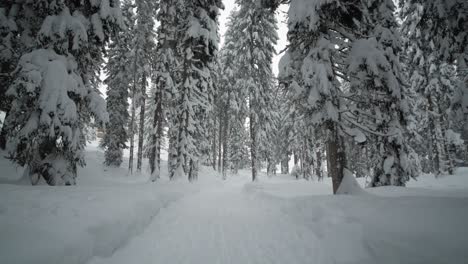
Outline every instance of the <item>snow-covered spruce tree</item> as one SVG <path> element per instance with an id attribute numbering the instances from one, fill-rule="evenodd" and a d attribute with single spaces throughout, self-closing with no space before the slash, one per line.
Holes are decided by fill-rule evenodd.
<path id="1" fill-rule="evenodd" d="M 119 1 L 84 1 L 84 4 L 76 5 L 72 3 L 40 1 L 15 3 L 20 13 L 30 16 L 28 31 L 34 37 L 31 51 L 23 55 L 13 76 L 13 81 L 6 94 L 12 97 L 12 106 L 5 124 L 8 128 L 8 141 L 7 146 L 12 160 L 20 165 L 27 165 L 30 176 L 37 175 L 44 178 L 49 185 L 76 184 L 77 166 L 85 164 L 82 152 L 85 144 L 84 125 L 89 122 L 92 116 L 99 121 L 107 122 L 108 118 L 104 102 L 97 89 L 97 83 L 104 45 L 109 39 L 111 32 L 122 25 Z"/>
<path id="2" fill-rule="evenodd" d="M 152 180 L 154 181 L 158 179 L 160 175 L 161 153 L 161 148 L 163 141 L 163 127 L 167 126 L 167 135 L 169 143 L 168 156 L 168 167 L 169 177 L 173 178 L 175 171 L 176 162 L 176 157 L 175 145 L 176 137 L 175 133 L 177 116 L 175 110 L 177 95 L 177 81 L 178 68 L 180 59 L 177 54 L 177 23 L 184 18 L 178 17 L 184 8 L 180 1 L 172 0 L 160 2 L 157 17 L 160 24 L 157 30 L 157 45 L 153 60 L 152 75 L 153 85 L 148 102 L 149 115 L 147 119 L 148 134 L 147 145 L 148 156 Z"/>
<path id="3" fill-rule="evenodd" d="M 220 159 L 218 164 L 224 178 L 226 176 L 228 168 L 239 165 L 238 159 L 231 156 L 230 153 L 236 156 L 233 152 L 239 151 L 242 147 L 230 146 L 229 141 L 233 144 L 244 144 L 243 140 L 237 137 L 236 142 L 229 140 L 233 136 L 239 136 L 239 132 L 232 131 L 235 135 L 231 134 L 231 128 L 236 125 L 235 123 L 242 111 L 240 108 L 245 105 L 243 101 L 242 91 L 238 90 L 236 85 L 238 68 L 235 64 L 236 56 L 235 44 L 239 37 L 240 32 L 234 23 L 234 17 L 238 11 L 233 9 L 228 18 L 227 25 L 227 30 L 224 37 L 224 44 L 219 54 L 219 85 L 216 108 L 216 112 L 219 119 L 219 145 Z"/>
<path id="4" fill-rule="evenodd" d="M 377 167 L 374 169 L 370 186 L 394 185 L 403 186 L 412 177 L 416 177 L 418 172 L 416 155 L 406 140 L 406 127 L 407 117 L 411 115 L 411 110 L 405 96 L 406 87 L 402 85 L 401 63 L 398 55 L 401 48 L 401 39 L 397 31 L 397 25 L 394 15 L 394 3 L 390 0 L 369 0 L 365 21 L 368 26 L 367 28 L 361 28 L 367 37 L 358 39 L 353 42 L 347 61 L 350 84 L 349 93 L 346 97 L 352 102 L 344 116 L 346 121 L 369 137 L 373 137 L 378 145 L 377 152 L 372 154 L 378 159 Z M 349 134 L 362 137 L 354 131 Z"/>
<path id="5" fill-rule="evenodd" d="M 462 106 L 462 110 L 465 116 L 463 132 L 463 136 L 466 145 L 468 141 L 468 67 L 468 19 L 465 17 L 468 12 L 468 2 L 463 0 L 451 0 L 447 1 L 441 0 L 430 0 L 426 1 L 418 0 L 400 0 L 400 4 L 401 10 L 417 10 L 421 18 L 418 23 L 413 24 L 414 30 L 420 31 L 420 37 L 431 36 L 430 41 L 426 42 L 433 50 L 432 55 L 436 61 L 444 62 L 450 64 L 456 64 L 457 67 L 458 77 L 462 82 L 458 87 L 461 96 L 458 97 L 458 104 Z"/>
<path id="6" fill-rule="evenodd" d="M 198 167 L 205 150 L 202 148 L 206 147 L 203 141 L 207 133 L 205 126 L 206 118 L 212 108 L 212 101 L 210 101 L 210 94 L 213 94 L 213 85 L 211 77 L 212 63 L 217 51 L 219 38 L 217 32 L 218 27 L 217 23 L 217 19 L 219 8 L 224 8 L 220 0 L 207 0 L 194 2 L 186 0 L 184 11 L 181 15 L 183 19 L 180 24 L 180 30 L 181 34 L 178 49 L 181 53 L 182 61 L 181 77 L 182 81 L 178 87 L 177 130 L 177 164 L 176 175 L 181 176 L 187 174 L 190 181 L 196 180 L 198 176 Z"/>
<path id="7" fill-rule="evenodd" d="M 252 181 L 256 180 L 259 167 L 259 163 L 262 158 L 267 158 L 260 155 L 265 153 L 267 140 L 266 135 L 270 126 L 271 119 L 269 109 L 270 97 L 273 93 L 274 83 L 271 65 L 272 59 L 275 53 L 274 46 L 277 40 L 275 12 L 264 8 L 257 1 L 249 0 L 239 0 L 235 2 L 241 7 L 235 18 L 240 32 L 239 37 L 236 42 L 236 62 L 239 72 L 238 85 L 248 92 L 249 112 L 250 149 L 252 176 Z"/>
<path id="8" fill-rule="evenodd" d="M 340 113 L 341 109 L 340 98 L 341 94 L 339 78 L 345 78 L 345 70 L 342 66 L 347 54 L 347 47 L 356 34 L 356 23 L 362 15 L 360 1 L 306 1 L 292 0 L 288 12 L 288 37 L 290 44 L 287 52 L 281 60 L 280 71 L 281 78 L 288 80 L 288 85 L 302 109 L 301 113 L 308 122 L 321 130 L 321 135 L 326 138 L 327 170 L 332 179 L 334 194 L 339 186 L 346 166 L 345 151 L 343 143 L 343 124 Z"/>
<path id="9" fill-rule="evenodd" d="M 176 93 L 174 77 L 177 70 L 178 61 L 176 55 L 175 44 L 175 37 L 176 31 L 175 27 L 176 7 L 174 1 L 161 1 L 157 15 L 157 18 L 160 23 L 157 32 L 157 43 L 156 52 L 154 56 L 153 70 L 153 74 L 152 78 L 154 83 L 154 88 L 151 93 L 152 100 L 148 103 L 153 106 L 150 114 L 151 124 L 149 144 L 149 155 L 148 155 L 151 173 L 153 181 L 160 177 L 160 168 L 161 158 L 160 156 L 163 133 L 164 109 L 169 109 L 174 105 L 173 98 Z M 172 169 L 169 174 L 172 177 L 174 170 Z M 167 166 L 171 168 L 174 166 Z"/>
<path id="10" fill-rule="evenodd" d="M 0 5 L 0 111 L 4 111 L 7 117 L 11 106 L 11 97 L 7 96 L 6 93 L 13 80 L 13 72 L 18 64 L 20 57 L 25 53 L 34 47 L 33 33 L 31 30 L 31 24 L 35 24 L 34 28 L 39 28 L 39 22 L 34 16 L 34 14 L 28 13 L 24 8 L 20 8 L 22 3 L 17 3 L 13 1 L 6 2 L 1 4 Z M 2 126 L 0 133 L 0 148 L 5 149 L 7 133 L 7 126 L 3 126 L 0 121 L 0 126 Z"/>
<path id="11" fill-rule="evenodd" d="M 440 47 L 435 46 L 432 34 L 426 35 L 435 24 L 445 23 L 445 20 L 440 22 L 438 17 L 429 14 L 424 8 L 428 8 L 427 3 L 418 1 L 408 1 L 402 6 L 400 14 L 403 19 L 402 32 L 406 40 L 406 48 L 407 52 L 406 65 L 410 72 L 409 76 L 412 89 L 420 95 L 417 102 L 418 107 L 421 111 L 418 127 L 421 134 L 427 134 L 431 142 L 428 149 L 423 150 L 425 153 L 421 156 L 429 156 L 430 164 L 430 171 L 439 174 L 449 173 L 453 171 L 453 162 L 450 154 L 446 150 L 450 149 L 448 140 L 445 135 L 449 128 L 449 120 L 450 112 L 453 112 L 455 105 L 459 105 L 461 96 L 458 98 L 454 96 L 457 92 L 457 78 L 450 69 L 452 66 L 446 63 L 447 59 L 439 58 Z M 436 41 L 440 41 L 437 37 Z M 449 50 L 445 52 L 453 52 Z M 427 144 L 420 144 L 423 146 Z"/>
<path id="12" fill-rule="evenodd" d="M 136 21 L 133 46 L 134 64 L 134 85 L 136 94 L 132 101 L 132 107 L 139 107 L 138 141 L 137 160 L 137 171 L 141 171 L 143 158 L 144 130 L 146 107 L 146 103 L 148 83 L 148 79 L 151 75 L 151 67 L 155 47 L 156 49 L 154 27 L 155 23 L 154 18 L 156 14 L 157 6 L 156 2 L 151 0 L 140 0 L 135 2 L 136 12 Z"/>
<path id="13" fill-rule="evenodd" d="M 105 159 L 104 164 L 117 167 L 121 165 L 123 156 L 123 149 L 127 148 L 128 135 L 127 129 L 129 118 L 128 106 L 129 92 L 132 85 L 132 71 L 128 66 L 133 61 L 131 54 L 133 35 L 134 15 L 131 10 L 132 6 L 130 1 L 124 1 L 122 7 L 123 15 L 123 19 L 125 27 L 122 31 L 118 32 L 114 41 L 109 46 L 108 55 L 108 61 L 105 68 L 107 76 L 105 83 L 107 86 L 107 108 L 109 115 L 109 122 L 106 127 L 105 133 L 101 143 L 101 147 L 105 148 Z"/>

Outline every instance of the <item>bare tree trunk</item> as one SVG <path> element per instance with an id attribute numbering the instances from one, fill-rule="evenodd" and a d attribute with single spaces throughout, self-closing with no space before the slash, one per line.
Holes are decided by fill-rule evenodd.
<path id="1" fill-rule="evenodd" d="M 463 84 L 462 87 L 462 98 L 468 98 L 468 58 L 462 54 L 461 53 L 458 59 L 457 57 L 457 72 L 459 77 Z M 463 99 L 462 100 L 462 106 L 464 117 L 464 124 L 462 130 L 462 139 L 464 140 L 466 151 L 465 159 L 465 163 L 468 162 L 468 101 Z"/>
<path id="2" fill-rule="evenodd" d="M 226 111 L 223 116 L 224 118 L 224 125 L 222 139 L 222 146 L 223 150 L 222 157 L 222 175 L 223 179 L 226 179 L 227 177 L 227 167 L 228 163 L 227 159 L 228 149 L 228 143 L 229 119 L 229 115 L 227 111 Z"/>
<path id="3" fill-rule="evenodd" d="M 443 145 L 445 145 L 445 141 L 442 127 L 439 116 L 434 116 L 433 112 L 438 115 L 440 114 L 439 107 L 435 103 L 435 99 L 432 95 L 428 97 L 430 116 L 429 120 L 430 124 L 432 140 L 432 151 L 433 153 L 432 158 L 432 162 L 434 167 L 434 171 L 436 175 L 444 174 L 446 171 L 446 167 L 443 160 L 445 156 L 445 149 Z"/>
<path id="4" fill-rule="evenodd" d="M 322 160 L 321 151 L 319 147 L 316 153 L 316 164 L 315 168 L 317 177 L 319 180 L 323 180 L 322 167 Z"/>
<path id="5" fill-rule="evenodd" d="M 223 132 L 223 119 L 222 117 L 223 115 L 221 110 L 218 117 L 219 118 L 218 134 L 218 172 L 221 172 L 221 168 L 222 164 L 221 165 L 222 159 L 222 136 L 221 136 Z"/>
<path id="6" fill-rule="evenodd" d="M 144 132 L 145 111 L 146 107 L 145 102 L 146 104 L 146 74 L 144 73 L 143 72 L 142 79 L 141 95 L 140 100 L 140 113 L 139 132 L 137 158 L 137 171 L 141 173 L 143 154 Z"/>
<path id="7" fill-rule="evenodd" d="M 328 122 L 327 125 L 328 134 L 327 145 L 327 164 L 329 175 L 331 176 L 333 185 L 333 193 L 335 194 L 339 187 L 343 178 L 343 171 L 345 167 L 345 154 L 344 149 L 342 145 L 342 139 L 340 138 L 336 124 L 332 122 Z"/>
<path id="8" fill-rule="evenodd" d="M 6 146 L 7 138 L 7 127 L 5 125 L 5 120 L 7 120 L 9 112 L 10 111 L 7 111 L 4 119 L 0 133 L 0 149 L 5 150 Z"/>
<path id="9" fill-rule="evenodd" d="M 134 102 L 132 102 L 131 117 L 129 128 L 130 130 L 130 147 L 129 152 L 130 150 L 129 159 L 129 171 L 132 175 L 133 171 L 133 167 L 134 151 L 134 134 L 135 114 L 135 109 Z"/>
<path id="10" fill-rule="evenodd" d="M 289 172 L 289 156 L 287 152 L 285 151 L 283 155 L 283 159 L 281 161 L 281 174 L 288 174 Z"/>
<path id="11" fill-rule="evenodd" d="M 149 161 L 152 181 L 155 181 L 160 178 L 160 166 L 161 160 L 160 156 L 161 150 L 162 126 L 162 95 L 161 90 L 160 92 L 161 87 L 157 87 L 158 91 L 155 95 L 155 103 L 156 107 L 155 108 L 152 130 L 151 144 L 149 156 Z M 168 166 L 170 166 L 169 163 L 168 161 Z"/>
<path id="12" fill-rule="evenodd" d="M 168 159 L 168 174 L 170 179 L 174 179 L 175 171 L 177 167 L 177 152 L 176 145 L 177 139 L 176 135 L 177 131 L 175 131 L 174 127 L 170 127 L 169 130 L 169 138 Z"/>
<path id="13" fill-rule="evenodd" d="M 132 93 L 132 100 L 131 115 L 131 119 L 129 127 L 130 127 L 130 147 L 129 166 L 129 171 L 132 175 L 133 171 L 134 149 L 135 126 L 136 104 L 136 100 L 137 78 L 137 70 L 138 52 L 136 52 L 134 62 L 133 82 Z M 136 51 L 138 51 L 138 48 L 136 48 Z"/>
<path id="14" fill-rule="evenodd" d="M 215 123 L 212 129 L 212 134 L 213 138 L 212 145 L 212 169 L 216 171 L 217 152 L 217 148 L 216 141 L 217 143 L 216 130 L 216 123 Z M 216 120 L 216 116 L 214 119 Z"/>
<path id="15" fill-rule="evenodd" d="M 251 159 L 252 178 L 252 182 L 257 180 L 257 146 L 256 137 L 257 137 L 255 114 L 254 110 L 252 106 L 252 102 L 251 100 L 249 104 L 250 116 L 249 120 L 250 124 L 250 133 L 251 147 L 250 145 Z"/>

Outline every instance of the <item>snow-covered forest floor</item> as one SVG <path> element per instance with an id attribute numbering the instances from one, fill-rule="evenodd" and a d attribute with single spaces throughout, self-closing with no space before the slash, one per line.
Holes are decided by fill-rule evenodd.
<path id="1" fill-rule="evenodd" d="M 390 187 L 369 189 L 358 195 L 332 195 L 331 183 L 327 178 L 323 182 L 298 180 L 288 175 L 277 175 L 271 178 L 262 175 L 257 183 L 251 183 L 250 172 L 245 171 L 224 181 L 210 168 L 203 168 L 198 181 L 190 184 L 183 180 L 169 181 L 164 177 L 156 183 L 149 183 L 146 173 L 128 176 L 125 161 L 121 169 L 112 170 L 103 166 L 103 152 L 92 144 L 86 151 L 88 166 L 80 170 L 77 186 L 61 187 L 21 185 L 13 180 L 21 175 L 21 169 L 13 167 L 6 159 L 0 158 L 0 247 L 1 263 L 68 263 L 116 264 L 121 263 L 367 263 L 462 263 L 468 259 L 468 227 L 468 169 L 460 168 L 455 175 L 436 179 L 430 175 L 421 176 L 418 181 L 408 182 L 408 188 Z M 358 181 L 363 185 L 364 179 Z"/>

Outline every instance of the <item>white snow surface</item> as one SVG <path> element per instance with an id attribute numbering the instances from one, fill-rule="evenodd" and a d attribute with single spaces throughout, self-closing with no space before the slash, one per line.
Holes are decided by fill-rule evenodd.
<path id="1" fill-rule="evenodd" d="M 468 168 L 458 169 L 456 175 L 436 178 L 426 174 L 404 187 L 386 187 L 362 189 L 365 179 L 356 179 L 350 174 L 345 177 L 347 195 L 332 195 L 331 180 L 296 180 L 291 175 L 260 176 L 260 181 L 252 183 L 248 171 L 241 171 L 239 175 L 229 175 L 225 181 L 210 168 L 203 168 L 196 183 L 190 184 L 183 178 L 170 182 L 164 177 L 156 183 L 150 183 L 148 174 L 126 175 L 126 163 L 120 168 L 110 170 L 101 165 L 103 160 L 102 151 L 91 145 L 86 151 L 88 167 L 81 169 L 77 187 L 20 186 L 15 180 L 21 173 L 21 168 L 16 169 L 0 157 L 0 234 L 0 263 L 88 263 L 92 264 L 147 263 L 367 263 L 464 263 L 468 257 L 468 228 Z"/>

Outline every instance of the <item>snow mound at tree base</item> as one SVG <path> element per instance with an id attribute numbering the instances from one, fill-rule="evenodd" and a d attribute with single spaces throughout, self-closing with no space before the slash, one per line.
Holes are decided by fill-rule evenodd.
<path id="1" fill-rule="evenodd" d="M 337 194 L 359 195 L 368 195 L 369 193 L 363 189 L 357 181 L 351 171 L 345 169 L 342 181 L 336 193 Z"/>

